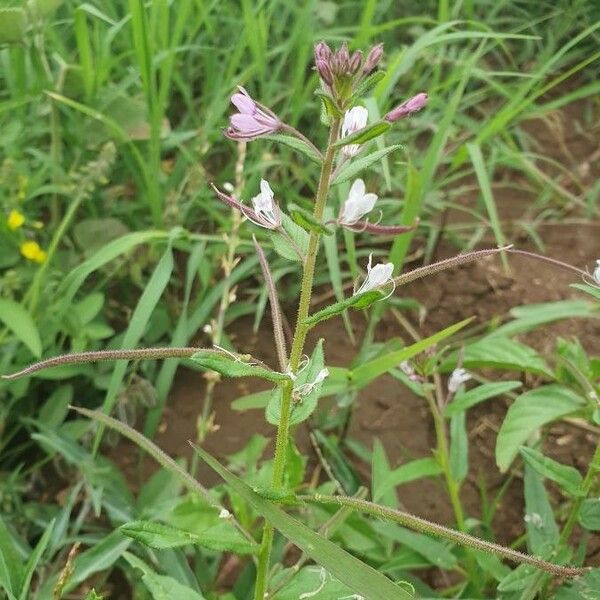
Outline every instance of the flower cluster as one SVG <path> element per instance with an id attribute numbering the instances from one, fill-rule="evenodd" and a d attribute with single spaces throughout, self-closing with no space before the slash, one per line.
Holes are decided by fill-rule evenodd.
<path id="1" fill-rule="evenodd" d="M 383 55 L 383 45 L 378 45 L 371 49 L 365 60 L 360 49 L 350 54 L 346 42 L 335 52 L 322 40 L 314 47 L 315 67 L 324 85 L 333 95 L 338 97 L 346 95 L 358 81 L 373 71 L 379 63 Z"/>

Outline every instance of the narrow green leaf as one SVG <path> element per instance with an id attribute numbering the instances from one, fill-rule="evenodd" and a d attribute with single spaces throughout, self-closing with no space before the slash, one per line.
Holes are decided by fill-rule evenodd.
<path id="1" fill-rule="evenodd" d="M 548 423 L 581 409 L 584 401 L 575 393 L 569 389 L 558 385 L 546 385 L 520 395 L 510 407 L 503 422 L 498 435 L 496 445 L 496 462 L 501 471 L 507 470 L 521 447 L 533 433 L 537 432 L 539 428 Z"/>
<path id="2" fill-rule="evenodd" d="M 285 374 L 270 370 L 253 363 L 244 361 L 246 357 L 234 357 L 216 352 L 203 350 L 198 352 L 191 357 L 191 360 L 203 368 L 217 372 L 227 377 L 256 377 L 278 383 L 290 380 L 289 376 Z"/>
<path id="3" fill-rule="evenodd" d="M 303 323 L 312 327 L 318 323 L 340 314 L 346 309 L 351 308 L 358 310 L 366 308 L 384 297 L 384 294 L 378 290 L 372 290 L 361 294 L 351 296 L 340 302 L 331 305 L 311 315 L 304 320 Z"/>
<path id="4" fill-rule="evenodd" d="M 334 231 L 319 221 L 315 219 L 312 214 L 301 207 L 293 203 L 289 203 L 287 207 L 287 211 L 295 223 L 307 231 L 313 231 L 325 235 L 333 235 Z"/>
<path id="5" fill-rule="evenodd" d="M 474 406 L 490 398 L 504 394 L 517 388 L 522 386 L 522 382 L 518 381 L 503 381 L 483 384 L 466 391 L 459 392 L 445 408 L 444 413 L 445 417 L 450 417 L 460 412 L 465 411 Z"/>
<path id="6" fill-rule="evenodd" d="M 392 126 L 388 121 L 379 121 L 366 126 L 350 135 L 340 139 L 333 145 L 338 148 L 351 144 L 362 144 L 383 134 Z"/>
<path id="7" fill-rule="evenodd" d="M 35 548 L 29 557 L 25 566 L 23 577 L 21 584 L 21 588 L 19 600 L 27 600 L 29 597 L 31 580 L 38 564 L 51 538 L 55 523 L 55 518 L 48 525 L 44 531 Z"/>
<path id="8" fill-rule="evenodd" d="M 505 337 L 485 337 L 469 345 L 464 349 L 463 363 L 466 368 L 477 368 L 488 367 L 504 370 L 525 371 L 543 375 L 552 376 L 552 371 L 538 353 L 527 345 Z M 458 354 L 454 353 L 443 363 L 443 368 L 449 370 L 456 364 Z"/>
<path id="9" fill-rule="evenodd" d="M 128 523 L 119 527 L 122 533 L 149 547 L 157 549 L 173 548 L 188 545 L 198 545 L 222 552 L 233 552 L 237 554 L 244 554 L 256 552 L 259 544 L 252 544 L 239 533 L 233 525 L 224 520 L 198 533 L 189 532 L 172 526 L 150 521 L 139 520 Z"/>
<path id="10" fill-rule="evenodd" d="M 554 513 L 541 477 L 529 464 L 525 464 L 524 485 L 525 507 L 526 513 L 525 518 L 529 551 L 536 556 L 544 556 L 553 550 L 559 536 L 559 531 L 554 517 Z"/>
<path id="11" fill-rule="evenodd" d="M 0 299 L 0 319 L 5 325 L 19 340 L 25 344 L 35 357 L 39 358 L 42 353 L 42 343 L 38 329 L 32 317 L 22 305 L 12 300 L 4 299 Z"/>
<path id="12" fill-rule="evenodd" d="M 385 486 L 392 472 L 383 445 L 378 438 L 374 438 L 371 465 L 371 477 L 372 481 L 371 485 L 373 502 L 377 502 L 397 509 L 399 505 L 394 486 Z"/>
<path id="13" fill-rule="evenodd" d="M 144 334 L 155 308 L 163 294 L 170 280 L 174 265 L 172 238 L 148 281 L 131 317 L 121 345 L 123 349 L 136 347 Z M 119 361 L 114 367 L 102 407 L 102 411 L 109 415 L 115 403 L 127 370 L 128 361 Z M 103 432 L 103 425 L 101 424 L 97 431 L 94 443 L 95 451 L 99 446 Z"/>
<path id="14" fill-rule="evenodd" d="M 354 105 L 359 98 L 365 95 L 379 83 L 386 75 L 385 71 L 376 71 L 364 79 L 357 87 L 349 102 L 350 105 Z"/>
<path id="15" fill-rule="evenodd" d="M 320 164 L 323 158 L 317 154 L 312 147 L 305 142 L 298 138 L 290 135 L 278 134 L 273 135 L 269 135 L 263 136 L 263 139 L 286 145 L 296 151 L 301 153 L 315 163 Z"/>
<path id="16" fill-rule="evenodd" d="M 131 566 L 142 571 L 142 579 L 149 592 L 154 600 L 204 600 L 204 597 L 200 593 L 181 583 L 172 577 L 155 573 L 148 565 L 134 555 L 129 552 L 125 552 L 124 557 Z"/>
<path id="17" fill-rule="evenodd" d="M 339 184 L 353 178 L 362 171 L 396 150 L 402 148 L 402 145 L 393 145 L 386 148 L 371 153 L 365 156 L 354 159 L 341 168 L 332 181 L 332 184 Z"/>
<path id="18" fill-rule="evenodd" d="M 390 489 L 393 489 L 400 485 L 423 478 L 437 476 L 442 472 L 440 466 L 436 460 L 430 457 L 415 459 L 392 470 L 388 475 L 381 483 L 377 492 L 373 491 L 373 501 L 377 502 L 380 497 Z"/>
<path id="19" fill-rule="evenodd" d="M 282 224 L 287 236 L 280 233 L 277 233 L 271 237 L 273 247 L 278 254 L 284 258 L 294 261 L 301 261 L 306 254 L 308 247 L 309 234 L 303 228 L 298 225 L 287 215 L 283 213 L 282 218 Z"/>
<path id="20" fill-rule="evenodd" d="M 342 549 L 336 544 L 311 530 L 302 523 L 284 512 L 281 508 L 257 494 L 244 482 L 228 470 L 201 448 L 195 446 L 195 450 L 206 463 L 224 479 L 226 483 L 272 525 L 294 544 L 335 577 L 351 588 L 354 592 L 372 600 L 391 600 L 412 598 L 412 595 L 367 564 L 362 562 Z"/>
<path id="21" fill-rule="evenodd" d="M 117 530 L 109 534 L 103 539 L 77 557 L 74 562 L 74 569 L 70 579 L 64 589 L 65 593 L 71 591 L 86 580 L 95 573 L 109 569 L 123 554 L 132 542 L 130 538 L 125 537 Z"/>
<path id="22" fill-rule="evenodd" d="M 539 451 L 522 445 L 518 450 L 526 462 L 538 473 L 542 476 L 555 482 L 569 494 L 576 497 L 579 493 L 579 488 L 582 482 L 582 476 L 576 469 L 570 466 L 562 464 L 544 455 Z"/>
<path id="23" fill-rule="evenodd" d="M 449 461 L 451 474 L 455 481 L 461 482 L 466 478 L 468 471 L 468 437 L 466 425 L 466 412 L 462 411 L 457 413 L 450 418 L 450 435 L 451 441 Z"/>
<path id="24" fill-rule="evenodd" d="M 4 588 L 6 592 L 16 598 L 24 578 L 24 569 L 22 560 L 13 542 L 13 539 L 4 522 L 0 515 L 0 587 Z"/>
<path id="25" fill-rule="evenodd" d="M 446 328 L 403 349 L 393 352 L 387 354 L 365 363 L 355 368 L 351 373 L 351 380 L 357 387 L 362 388 L 374 379 L 399 365 L 402 361 L 407 360 L 449 337 L 463 328 L 472 321 L 471 317 Z"/>

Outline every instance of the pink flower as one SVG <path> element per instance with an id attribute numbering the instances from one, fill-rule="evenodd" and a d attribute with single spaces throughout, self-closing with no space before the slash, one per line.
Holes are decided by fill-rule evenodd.
<path id="1" fill-rule="evenodd" d="M 394 122 L 422 109 L 428 103 L 428 95 L 425 93 L 420 93 L 401 104 L 385 115 L 384 119 L 389 122 Z"/>
<path id="2" fill-rule="evenodd" d="M 225 133 L 228 138 L 235 140 L 252 140 L 264 135 L 275 133 L 282 127 L 282 123 L 276 115 L 267 108 L 259 104 L 253 100 L 244 88 L 238 86 L 239 92 L 232 94 L 231 101 L 239 112 L 231 116 L 229 126 Z"/>

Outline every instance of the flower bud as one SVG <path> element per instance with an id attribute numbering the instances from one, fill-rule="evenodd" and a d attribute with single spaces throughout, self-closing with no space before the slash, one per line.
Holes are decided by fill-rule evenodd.
<path id="1" fill-rule="evenodd" d="M 329 61 L 332 55 L 332 52 L 330 48 L 324 41 L 320 41 L 319 43 L 315 45 L 314 50 L 315 64 L 318 60 Z"/>
<path id="2" fill-rule="evenodd" d="M 371 49 L 364 64 L 363 69 L 363 74 L 368 74 L 376 68 L 380 61 L 383 55 L 383 44 L 378 44 Z"/>
<path id="3" fill-rule="evenodd" d="M 392 123 L 422 109 L 427 104 L 428 96 L 426 93 L 420 93 L 401 104 L 385 115 L 384 119 L 389 122 Z"/>
<path id="4" fill-rule="evenodd" d="M 348 70 L 350 57 L 348 49 L 347 44 L 344 42 L 339 50 L 337 51 L 336 56 L 337 60 L 337 64 L 340 74 L 345 74 Z"/>
<path id="5" fill-rule="evenodd" d="M 356 74 L 360 68 L 363 60 L 363 56 L 361 51 L 357 50 L 351 55 L 349 62 L 349 70 L 352 75 Z"/>
<path id="6" fill-rule="evenodd" d="M 333 84 L 333 75 L 330 67 L 327 61 L 320 59 L 316 59 L 316 68 L 318 73 L 321 78 L 327 85 L 332 86 Z"/>

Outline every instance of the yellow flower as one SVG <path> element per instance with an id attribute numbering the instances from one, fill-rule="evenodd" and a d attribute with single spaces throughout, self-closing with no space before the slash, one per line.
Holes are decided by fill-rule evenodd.
<path id="1" fill-rule="evenodd" d="M 9 214 L 7 221 L 9 229 L 13 231 L 19 228 L 24 224 L 25 220 L 25 216 L 17 210 L 13 209 Z"/>
<path id="2" fill-rule="evenodd" d="M 22 255 L 29 260 L 42 264 L 47 258 L 47 253 L 41 249 L 37 242 L 33 241 L 26 241 L 21 244 L 20 249 Z"/>

